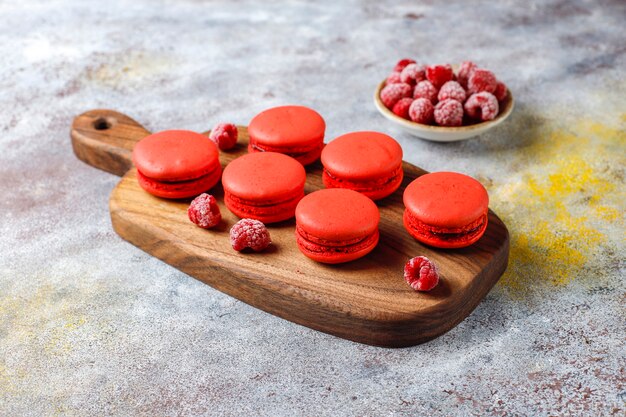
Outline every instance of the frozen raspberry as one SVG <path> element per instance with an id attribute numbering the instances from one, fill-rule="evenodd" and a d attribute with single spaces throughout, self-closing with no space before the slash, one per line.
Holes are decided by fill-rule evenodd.
<path id="1" fill-rule="evenodd" d="M 448 99 L 438 103 L 434 110 L 434 118 L 437 124 L 450 127 L 462 125 L 463 117 L 463 106 L 458 100 Z"/>
<path id="2" fill-rule="evenodd" d="M 434 107 L 430 100 L 423 98 L 418 98 L 413 101 L 409 109 L 409 116 L 411 120 L 417 123 L 426 124 L 432 124 L 433 120 Z"/>
<path id="3" fill-rule="evenodd" d="M 238 137 L 238 132 L 237 128 L 234 124 L 226 123 L 219 123 L 210 131 L 209 137 L 212 141 L 216 143 L 220 150 L 228 150 L 233 148 L 236 144 Z"/>
<path id="4" fill-rule="evenodd" d="M 425 80 L 418 83 L 415 87 L 413 94 L 414 99 L 420 98 L 424 98 L 430 100 L 434 105 L 437 101 L 438 91 L 433 85 L 430 81 Z"/>
<path id="5" fill-rule="evenodd" d="M 386 81 L 386 85 L 398 83 L 401 83 L 400 72 L 393 72 L 387 77 Z"/>
<path id="6" fill-rule="evenodd" d="M 406 58 L 399 61 L 398 61 L 393 70 L 395 72 L 400 72 L 408 65 L 416 62 L 417 61 L 410 59 Z"/>
<path id="7" fill-rule="evenodd" d="M 381 100 L 387 108 L 392 109 L 395 104 L 401 99 L 406 97 L 410 97 L 412 88 L 409 84 L 403 83 L 398 83 L 394 84 L 387 85 L 381 90 L 380 95 Z"/>
<path id="8" fill-rule="evenodd" d="M 414 85 L 419 82 L 425 80 L 425 71 L 423 66 L 417 63 L 413 63 L 406 66 L 402 71 L 400 76 L 402 82 L 412 85 Z"/>
<path id="9" fill-rule="evenodd" d="M 416 291 L 429 291 L 436 287 L 439 281 L 439 277 L 437 269 L 434 263 L 424 256 L 419 256 L 413 258 L 406 263 L 404 269 L 404 277 L 408 284 Z"/>
<path id="10" fill-rule="evenodd" d="M 486 92 L 482 92 L 471 95 L 465 103 L 465 112 L 472 118 L 484 121 L 493 120 L 498 115 L 499 109 L 498 101 L 493 94 Z"/>
<path id="11" fill-rule="evenodd" d="M 211 228 L 217 225 L 221 222 L 221 215 L 219 207 L 215 198 L 211 195 L 204 193 L 196 197 L 191 203 L 187 211 L 189 219 L 198 226 L 206 229 Z"/>
<path id="12" fill-rule="evenodd" d="M 438 90 L 444 84 L 448 81 L 452 80 L 454 75 L 451 66 L 448 64 L 443 65 L 427 66 L 425 72 L 426 70 L 426 77 Z"/>
<path id="13" fill-rule="evenodd" d="M 409 108 L 414 100 L 411 98 L 404 98 L 400 100 L 394 105 L 394 106 L 392 110 L 393 113 L 403 118 L 408 119 L 409 117 Z"/>
<path id="14" fill-rule="evenodd" d="M 476 68 L 471 74 L 468 80 L 468 93 L 476 93 L 484 91 L 491 93 L 495 91 L 497 84 L 497 80 L 494 74 L 490 71 L 484 69 Z"/>
<path id="15" fill-rule="evenodd" d="M 507 88 L 505 84 L 501 82 L 497 82 L 496 88 L 493 94 L 497 99 L 500 102 L 504 100 L 507 96 Z"/>
<path id="16" fill-rule="evenodd" d="M 448 99 L 453 99 L 463 103 L 466 98 L 466 93 L 462 86 L 458 82 L 454 81 L 447 81 L 441 88 L 438 94 L 438 100 L 441 101 Z"/>
<path id="17" fill-rule="evenodd" d="M 457 78 L 458 82 L 465 88 L 467 87 L 468 80 L 471 74 L 477 67 L 477 65 L 471 61 L 465 61 L 461 63 L 458 71 Z"/>
<path id="18" fill-rule="evenodd" d="M 233 248 L 237 251 L 241 251 L 247 248 L 249 248 L 256 252 L 266 249 L 270 244 L 271 240 L 269 232 L 264 224 L 260 221 L 246 218 L 239 221 L 230 229 L 230 242 Z"/>

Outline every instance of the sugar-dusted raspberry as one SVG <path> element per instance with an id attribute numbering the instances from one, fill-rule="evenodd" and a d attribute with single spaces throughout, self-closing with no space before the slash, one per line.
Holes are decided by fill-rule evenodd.
<path id="1" fill-rule="evenodd" d="M 434 110 L 434 118 L 437 124 L 450 127 L 462 125 L 463 117 L 463 106 L 458 100 L 448 99 L 438 103 Z"/>
<path id="2" fill-rule="evenodd" d="M 427 79 L 438 89 L 444 84 L 449 81 L 452 80 L 454 75 L 451 67 L 448 63 L 444 65 L 427 66 L 425 71 Z"/>
<path id="3" fill-rule="evenodd" d="M 469 97 L 465 104 L 465 112 L 472 118 L 484 121 L 493 120 L 498 115 L 499 109 L 498 99 L 492 94 L 484 91 L 479 93 L 474 94 Z"/>
<path id="4" fill-rule="evenodd" d="M 204 193 L 196 197 L 191 203 L 187 211 L 189 219 L 198 226 L 206 229 L 211 228 L 217 225 L 221 222 L 221 215 L 219 207 L 215 198 L 211 195 Z"/>
<path id="5" fill-rule="evenodd" d="M 418 98 L 413 101 L 409 109 L 409 116 L 411 120 L 417 123 L 426 124 L 432 124 L 433 121 L 434 107 L 431 101 L 427 99 L 423 98 Z"/>
<path id="6" fill-rule="evenodd" d="M 496 97 L 499 102 L 503 101 L 507 96 L 507 88 L 505 84 L 501 82 L 497 82 L 496 88 L 493 94 Z"/>
<path id="7" fill-rule="evenodd" d="M 392 110 L 393 113 L 403 118 L 408 119 L 409 117 L 409 108 L 411 105 L 413 101 L 413 99 L 409 97 L 410 98 L 404 98 L 398 101 L 394 106 Z"/>
<path id="8" fill-rule="evenodd" d="M 495 91 L 497 84 L 497 80 L 495 76 L 491 71 L 484 69 L 476 68 L 471 74 L 468 80 L 468 93 L 476 93 L 484 91 L 491 93 Z"/>
<path id="9" fill-rule="evenodd" d="M 460 66 L 457 75 L 457 79 L 459 83 L 465 88 L 467 87 L 468 80 L 471 74 L 477 66 L 474 62 L 470 61 L 463 61 Z"/>
<path id="10" fill-rule="evenodd" d="M 408 65 L 416 62 L 415 60 L 407 58 L 405 58 L 398 61 L 393 70 L 395 72 L 400 72 Z"/>
<path id="11" fill-rule="evenodd" d="M 209 138 L 216 143 L 220 150 L 228 150 L 233 148 L 236 144 L 238 137 L 238 132 L 237 128 L 234 124 L 228 123 L 219 123 L 212 129 L 209 135 Z"/>
<path id="12" fill-rule="evenodd" d="M 434 105 L 437 101 L 438 91 L 433 85 L 430 81 L 425 80 L 418 83 L 415 87 L 413 93 L 413 98 L 415 99 L 420 98 L 424 98 L 430 100 Z"/>
<path id="13" fill-rule="evenodd" d="M 404 269 L 404 277 L 408 284 L 416 291 L 429 291 L 436 287 L 439 281 L 439 275 L 435 264 L 427 258 L 423 256 L 419 256 L 413 258 L 406 263 Z"/>
<path id="14" fill-rule="evenodd" d="M 258 220 L 245 218 L 237 222 L 230 230 L 230 242 L 233 248 L 237 251 L 241 251 L 247 248 L 249 248 L 256 252 L 264 250 L 271 244 L 271 240 L 269 232 L 264 224 Z"/>
<path id="15" fill-rule="evenodd" d="M 438 96 L 438 100 L 441 101 L 448 99 L 453 99 L 463 103 L 467 96 L 465 91 L 461 85 L 456 81 L 448 81 L 443 85 L 439 91 Z"/>
<path id="16" fill-rule="evenodd" d="M 412 91 L 412 87 L 408 84 L 404 83 L 388 84 L 381 90 L 380 95 L 381 100 L 387 108 L 392 109 L 395 104 L 401 99 L 406 97 L 410 97 Z"/>
<path id="17" fill-rule="evenodd" d="M 400 76 L 402 82 L 412 85 L 414 85 L 419 82 L 425 80 L 425 71 L 424 66 L 416 63 L 413 63 L 406 66 L 402 71 Z"/>
<path id="18" fill-rule="evenodd" d="M 386 85 L 398 83 L 401 83 L 400 72 L 393 72 L 387 77 L 386 81 Z"/>

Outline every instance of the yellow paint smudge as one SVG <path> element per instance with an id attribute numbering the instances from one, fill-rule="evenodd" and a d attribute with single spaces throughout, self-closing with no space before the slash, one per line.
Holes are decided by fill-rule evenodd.
<path id="1" fill-rule="evenodd" d="M 624 129 L 609 127 L 584 119 L 571 128 L 554 128 L 536 134 L 531 145 L 520 149 L 514 158 L 519 171 L 506 178 L 494 179 L 489 186 L 493 210 L 502 217 L 511 232 L 511 250 L 509 268 L 501 282 L 509 288 L 522 291 L 540 281 L 563 285 L 578 277 L 586 276 L 595 256 L 607 251 L 620 254 L 624 241 L 624 203 L 626 199 L 622 167 L 626 166 L 626 134 Z"/>

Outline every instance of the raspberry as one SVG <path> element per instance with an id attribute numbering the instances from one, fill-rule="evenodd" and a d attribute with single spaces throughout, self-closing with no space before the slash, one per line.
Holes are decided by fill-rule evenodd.
<path id="1" fill-rule="evenodd" d="M 407 97 L 411 95 L 412 88 L 409 84 L 403 83 L 398 83 L 394 84 L 387 85 L 381 90 L 380 95 L 381 100 L 387 108 L 392 109 L 395 104 L 401 99 Z"/>
<path id="2" fill-rule="evenodd" d="M 269 232 L 264 224 L 258 220 L 245 218 L 239 221 L 230 229 L 230 242 L 234 250 L 239 251 L 249 248 L 256 252 L 266 249 L 270 245 L 271 241 Z"/>
<path id="3" fill-rule="evenodd" d="M 220 150 L 228 150 L 233 148 L 236 144 L 238 137 L 238 132 L 237 128 L 234 124 L 226 123 L 219 123 L 210 131 L 209 137 L 212 141 L 216 143 Z"/>
<path id="4" fill-rule="evenodd" d="M 429 291 L 436 287 L 439 281 L 439 277 L 437 269 L 434 263 L 424 256 L 419 256 L 413 258 L 406 263 L 404 269 L 404 277 L 408 284 L 416 291 Z"/>
<path id="5" fill-rule="evenodd" d="M 410 98 L 404 98 L 398 101 L 393 107 L 392 112 L 401 117 L 407 119 L 409 118 L 409 108 L 411 105 L 413 101 L 413 99 L 409 97 Z"/>
<path id="6" fill-rule="evenodd" d="M 402 71 L 400 76 L 402 82 L 412 85 L 414 85 L 418 82 L 423 81 L 425 77 L 424 67 L 416 63 L 413 63 L 406 66 Z"/>
<path id="7" fill-rule="evenodd" d="M 450 127 L 455 126 L 461 126 L 463 119 L 463 106 L 458 100 L 448 99 L 438 103 L 434 110 L 434 117 L 437 124 Z"/>
<path id="8" fill-rule="evenodd" d="M 480 92 L 470 96 L 465 104 L 465 110 L 470 117 L 484 121 L 493 120 L 498 115 L 499 109 L 498 101 L 494 95 L 487 92 Z"/>
<path id="9" fill-rule="evenodd" d="M 430 100 L 423 98 L 419 98 L 414 100 L 409 109 L 409 116 L 411 120 L 417 123 L 428 124 L 432 124 L 433 120 L 434 107 Z"/>
<path id="10" fill-rule="evenodd" d="M 437 102 L 437 97 L 438 91 L 433 85 L 430 81 L 420 81 L 415 87 L 413 94 L 414 99 L 420 98 L 424 98 L 430 101 L 434 104 Z"/>
<path id="11" fill-rule="evenodd" d="M 411 59 L 406 58 L 399 61 L 398 61 L 393 70 L 395 72 L 401 72 L 407 65 L 417 62 Z"/>
<path id="12" fill-rule="evenodd" d="M 497 99 L 497 100 L 501 102 L 502 101 L 507 97 L 507 88 L 505 84 L 501 82 L 497 82 L 496 88 L 493 94 Z"/>
<path id="13" fill-rule="evenodd" d="M 484 91 L 491 93 L 495 91 L 497 85 L 497 81 L 495 76 L 492 72 L 485 69 L 476 68 L 471 74 L 468 80 L 468 92 L 472 93 L 476 93 Z"/>
<path id="14" fill-rule="evenodd" d="M 448 64 L 443 65 L 427 66 L 425 71 L 426 73 L 426 77 L 438 90 L 444 84 L 448 81 L 452 80 L 454 75 L 451 66 Z"/>
<path id="15" fill-rule="evenodd" d="M 401 83 L 400 72 L 393 72 L 387 77 L 386 81 L 386 85 L 398 83 Z"/>
<path id="16" fill-rule="evenodd" d="M 459 83 L 465 88 L 467 87 L 468 80 L 471 74 L 477 67 L 477 65 L 471 61 L 462 62 L 458 71 L 457 78 Z"/>
<path id="17" fill-rule="evenodd" d="M 464 102 L 467 96 L 465 91 L 459 83 L 455 81 L 447 81 L 441 88 L 438 94 L 438 100 L 441 101 L 448 99 L 452 99 L 456 100 L 460 102 Z"/>
<path id="18" fill-rule="evenodd" d="M 211 228 L 217 225 L 221 222 L 221 215 L 219 207 L 214 196 L 204 193 L 196 197 L 191 203 L 187 211 L 189 219 L 198 226 L 206 229 Z"/>

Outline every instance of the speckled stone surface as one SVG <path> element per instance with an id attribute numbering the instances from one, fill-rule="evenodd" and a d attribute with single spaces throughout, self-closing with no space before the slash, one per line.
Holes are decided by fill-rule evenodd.
<path id="1" fill-rule="evenodd" d="M 623 27 L 626 5 L 623 1 L 469 2 L 282 2 L 274 5 L 230 2 L 63 1 L 0 2 L 0 342 L 0 416 L 82 415 L 260 415 L 267 416 L 498 415 L 624 415 L 626 408 L 626 302 L 624 225 L 626 146 L 626 37 Z M 258 311 L 186 276 L 120 239 L 111 228 L 106 200 L 118 178 L 83 164 L 72 155 L 68 133 L 73 116 L 91 108 L 112 108 L 134 117 L 153 131 L 175 127 L 204 131 L 220 120 L 245 124 L 261 109 L 287 103 L 311 105 L 327 118 L 328 140 L 351 130 L 379 130 L 395 136 L 403 146 L 407 160 L 428 170 L 456 170 L 478 177 L 490 191 L 491 205 L 512 231 L 510 269 L 477 309 L 455 329 L 424 346 L 395 350 L 360 345 L 310 330 Z M 373 90 L 396 60 L 407 55 L 428 62 L 457 62 L 469 58 L 495 71 L 512 89 L 518 105 L 508 122 L 478 138 L 453 144 L 428 143 L 396 131 L 373 109 Z"/>

